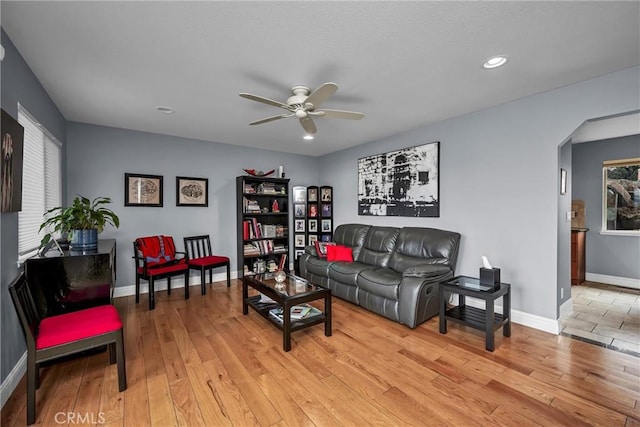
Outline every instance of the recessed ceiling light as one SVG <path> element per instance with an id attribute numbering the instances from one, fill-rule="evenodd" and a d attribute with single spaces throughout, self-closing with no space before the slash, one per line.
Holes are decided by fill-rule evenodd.
<path id="1" fill-rule="evenodd" d="M 158 106 L 157 108 L 156 106 L 157 111 L 158 111 L 165 114 L 172 114 L 174 113 L 174 109 L 170 108 L 172 107 L 162 106 Z"/>
<path id="2" fill-rule="evenodd" d="M 503 65 L 507 62 L 507 57 L 502 55 L 498 55 L 500 56 L 495 56 L 488 59 L 484 62 L 483 67 L 486 69 L 491 69 L 499 67 Z"/>
<path id="3" fill-rule="evenodd" d="M 312 140 L 314 139 L 313 135 L 310 135 L 308 134 L 303 137 L 306 140 Z"/>

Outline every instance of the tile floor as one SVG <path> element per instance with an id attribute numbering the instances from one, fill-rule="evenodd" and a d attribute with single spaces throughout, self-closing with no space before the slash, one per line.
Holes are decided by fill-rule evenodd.
<path id="1" fill-rule="evenodd" d="M 640 356 L 640 290 L 620 287 L 594 282 L 585 282 L 579 286 L 572 286 L 572 312 L 564 314 L 561 319 L 562 327 L 561 334 L 586 341 L 616 350 Z"/>

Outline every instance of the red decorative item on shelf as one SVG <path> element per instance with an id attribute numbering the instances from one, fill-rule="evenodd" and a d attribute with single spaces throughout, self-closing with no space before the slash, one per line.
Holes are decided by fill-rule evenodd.
<path id="1" fill-rule="evenodd" d="M 243 169 L 246 173 L 252 176 L 259 177 L 266 177 L 274 173 L 275 169 L 265 172 L 261 171 L 257 171 L 254 169 Z"/>

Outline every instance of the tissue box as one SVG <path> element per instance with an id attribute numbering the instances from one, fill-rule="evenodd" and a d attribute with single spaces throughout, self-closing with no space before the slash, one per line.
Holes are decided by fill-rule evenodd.
<path id="1" fill-rule="evenodd" d="M 479 272 L 480 278 L 479 276 L 480 283 L 485 284 L 493 285 L 497 287 L 500 285 L 500 268 L 492 268 L 490 269 L 481 267 Z"/>

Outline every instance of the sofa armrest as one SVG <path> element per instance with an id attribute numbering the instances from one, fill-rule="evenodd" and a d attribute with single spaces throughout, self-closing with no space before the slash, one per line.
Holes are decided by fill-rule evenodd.
<path id="1" fill-rule="evenodd" d="M 421 264 L 416 266 L 409 268 L 403 272 L 403 278 L 428 278 L 440 276 L 447 273 L 451 271 L 451 269 L 449 266 L 441 264 Z"/>
<path id="2" fill-rule="evenodd" d="M 317 257 L 317 253 L 316 249 L 314 245 L 309 245 L 304 248 L 304 252 L 309 255 L 312 256 Z"/>
<path id="3" fill-rule="evenodd" d="M 403 276 L 402 280 L 399 287 L 399 305 L 398 310 L 399 322 L 411 328 L 414 328 L 426 320 L 438 314 L 439 309 L 438 298 L 438 294 L 439 284 L 453 277 L 453 273 L 450 268 L 443 266 L 439 266 L 433 265 L 434 268 L 445 268 L 437 270 L 423 269 L 422 273 L 431 275 L 427 277 L 421 277 Z M 420 274 L 420 269 L 411 274 Z"/>

